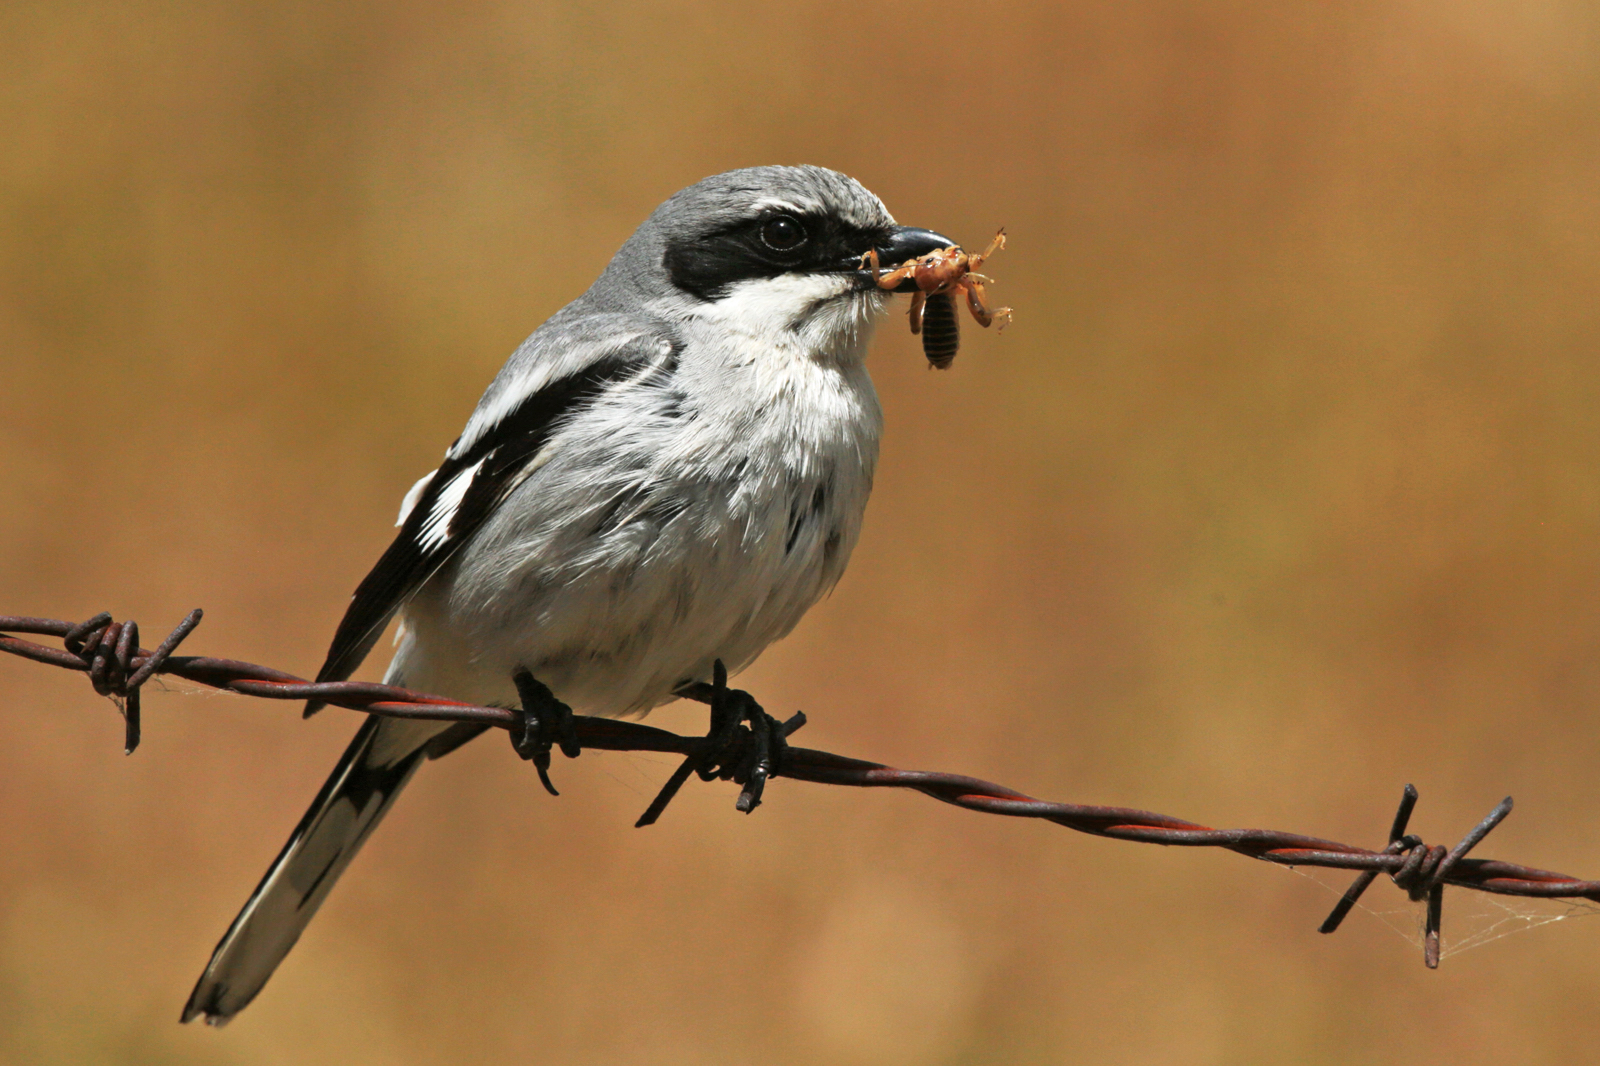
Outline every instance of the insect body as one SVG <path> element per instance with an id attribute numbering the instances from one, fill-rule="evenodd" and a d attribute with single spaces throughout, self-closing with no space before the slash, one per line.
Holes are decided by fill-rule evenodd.
<path id="1" fill-rule="evenodd" d="M 870 251 L 862 258 L 880 288 L 893 290 L 908 279 L 916 285 L 909 314 L 911 333 L 923 335 L 924 354 L 935 368 L 946 369 L 952 364 L 959 347 L 959 320 L 954 300 L 964 296 L 968 310 L 981 326 L 987 327 L 999 319 L 1002 330 L 1011 317 L 1011 308 L 990 309 L 984 286 L 990 279 L 974 272 L 983 262 L 1005 246 L 1005 234 L 1002 228 L 982 254 L 968 254 L 956 246 L 935 250 L 885 273 L 881 269 L 876 251 Z"/>
<path id="2" fill-rule="evenodd" d="M 920 326 L 924 353 L 931 366 L 938 369 L 949 369 L 959 349 L 959 316 L 953 297 L 947 293 L 935 293 L 926 297 L 921 310 L 920 325 L 914 318 L 912 328 L 915 334 Z"/>

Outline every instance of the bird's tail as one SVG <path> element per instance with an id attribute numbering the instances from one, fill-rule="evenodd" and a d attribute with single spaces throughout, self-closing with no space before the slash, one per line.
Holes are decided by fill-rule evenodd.
<path id="1" fill-rule="evenodd" d="M 335 883 L 421 762 L 452 749 L 465 739 L 454 736 L 462 729 L 432 722 L 385 719 L 372 715 L 363 725 L 271 867 L 222 938 L 182 1012 L 181 1022 L 203 1015 L 209 1024 L 221 1025 L 251 1002 L 292 947 Z"/>

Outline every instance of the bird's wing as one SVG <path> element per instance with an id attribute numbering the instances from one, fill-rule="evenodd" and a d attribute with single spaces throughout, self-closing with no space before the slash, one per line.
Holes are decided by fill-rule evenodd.
<path id="1" fill-rule="evenodd" d="M 491 385 L 439 468 L 413 488 L 403 507 L 398 535 L 355 591 L 316 680 L 333 681 L 348 679 L 368 654 L 394 613 L 449 559 L 539 463 L 540 454 L 558 429 L 618 383 L 669 368 L 677 349 L 661 328 L 624 315 L 593 315 L 566 329 L 542 329 L 522 345 Z M 307 709 L 308 714 L 322 706 L 314 701 Z"/>

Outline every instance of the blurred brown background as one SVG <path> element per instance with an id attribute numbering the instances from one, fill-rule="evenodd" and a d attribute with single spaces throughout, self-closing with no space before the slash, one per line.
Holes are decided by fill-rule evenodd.
<path id="1" fill-rule="evenodd" d="M 400 496 L 439 456 L 509 349 L 591 280 L 636 223 L 680 185 L 735 165 L 815 161 L 859 176 L 897 215 L 977 244 L 1003 222 L 1014 239 L 991 270 L 1018 321 L 1003 337 L 973 330 L 952 373 L 929 373 L 900 318 L 885 325 L 872 362 L 889 422 L 877 492 L 853 566 L 838 591 L 742 679 L 774 712 L 808 711 L 807 744 L 911 766 L 965 770 L 1049 796 L 1379 842 L 1405 780 L 1422 788 L 1417 831 L 1451 841 L 1509 791 L 1519 807 L 1482 853 L 1600 877 L 1600 301 L 1600 10 L 1559 0 L 1416 0 L 1387 3 L 871 4 L 176 3 L 10 0 L 0 23 L 0 610 L 79 618 L 105 607 L 162 631 L 195 604 L 209 612 L 190 649 L 314 671 L 348 594 L 387 541 Z M 630 829 L 671 761 L 599 753 L 556 765 L 559 801 L 496 739 L 424 772 L 258 1002 L 222 1033 L 174 1024 L 191 981 L 344 745 L 355 717 L 182 691 L 148 697 L 145 747 L 124 760 L 116 716 L 78 677 L 0 661 L 0 1061 L 8 1063 L 1107 1064 L 1584 1060 L 1600 1027 L 1600 919 L 1510 936 L 1425 972 L 1418 950 L 1360 911 L 1335 938 L 1314 933 L 1333 897 L 1311 880 L 1231 856 L 1135 846 L 964 813 L 913 797 L 778 783 L 754 818 L 734 814 L 732 785 L 691 786 L 656 829 Z M 1447 944 L 1497 910 L 1452 891 L 1445 912 Z M 652 721 L 699 729 L 699 708 L 677 706 Z M 1371 904 L 1413 914 L 1385 882 Z"/>

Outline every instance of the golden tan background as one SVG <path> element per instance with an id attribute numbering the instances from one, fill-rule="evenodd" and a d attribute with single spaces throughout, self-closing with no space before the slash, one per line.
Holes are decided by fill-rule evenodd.
<path id="1" fill-rule="evenodd" d="M 197 604 L 210 614 L 189 648 L 313 671 L 349 592 L 387 541 L 399 496 L 436 461 L 509 349 L 589 282 L 632 228 L 671 191 L 710 172 L 762 162 L 818 162 L 858 175 L 899 217 L 977 244 L 1004 222 L 1014 243 L 992 266 L 1018 321 L 1003 337 L 972 331 L 952 373 L 930 374 L 899 319 L 884 328 L 872 362 L 889 422 L 877 492 L 853 566 L 838 591 L 742 679 L 771 710 L 810 712 L 806 743 L 903 765 L 968 770 L 1050 797 L 1139 805 L 1225 825 L 1266 825 L 1378 843 L 1405 780 L 1422 788 L 1417 830 L 1450 841 L 1510 791 L 1519 809 L 1481 852 L 1600 877 L 1600 11 L 1579 2 L 896 4 L 171 3 L 10 0 L 0 23 L 0 610 L 80 618 L 106 607 L 159 631 Z M 557 765 L 557 801 L 497 738 L 425 771 L 258 1002 L 222 1033 L 174 1024 L 193 977 L 344 745 L 355 718 L 191 692 L 149 696 L 145 747 L 124 760 L 115 715 L 78 677 L 0 662 L 0 1060 L 7 1063 L 1104 1064 L 1585 1060 L 1600 1029 L 1600 921 L 1565 922 L 1448 959 L 1437 974 L 1371 913 L 1327 939 L 1313 931 L 1333 898 L 1314 881 L 1228 855 L 1147 848 L 964 813 L 917 797 L 778 783 L 754 818 L 734 814 L 732 785 L 691 786 L 656 829 L 630 829 L 670 761 L 599 753 Z M 1496 910 L 1450 892 L 1446 942 Z M 652 720 L 699 729 L 699 709 L 675 706 Z M 1384 882 L 1372 906 L 1412 914 Z"/>

